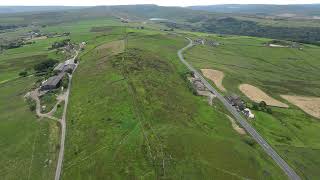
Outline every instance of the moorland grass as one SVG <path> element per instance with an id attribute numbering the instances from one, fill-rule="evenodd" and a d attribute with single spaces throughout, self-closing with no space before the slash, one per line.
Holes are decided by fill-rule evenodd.
<path id="1" fill-rule="evenodd" d="M 106 52 L 113 52 L 107 49 L 103 53 L 94 46 L 80 57 L 81 63 L 74 76 L 67 116 L 67 130 L 66 149 L 62 179 L 97 179 L 101 178 L 120 179 L 131 179 L 140 178 L 151 179 L 160 178 L 221 179 L 264 178 L 283 179 L 284 175 L 281 171 L 259 147 L 254 145 L 248 145 L 245 140 L 250 137 L 241 137 L 233 130 L 230 123 L 225 114 L 212 107 L 208 106 L 205 99 L 192 94 L 182 76 L 187 70 L 179 62 L 176 52 L 187 43 L 182 37 L 162 34 L 133 32 L 128 34 L 127 47 L 126 51 L 116 55 Z M 117 40 L 117 38 L 104 39 L 106 43 Z"/>
<path id="2" fill-rule="evenodd" d="M 247 97 L 240 92 L 238 88 L 240 84 L 247 83 L 258 87 L 270 95 L 285 103 L 289 104 L 290 109 L 272 108 L 272 114 L 268 114 L 264 112 L 255 112 L 257 118 L 251 122 L 257 129 L 275 148 L 286 161 L 305 179 L 314 179 L 320 176 L 318 169 L 320 158 L 315 154 L 319 153 L 320 141 L 319 133 L 316 132 L 320 130 L 320 124 L 319 120 L 308 115 L 292 104 L 280 98 L 279 94 L 292 94 L 310 96 L 320 96 L 320 79 L 319 68 L 320 62 L 318 58 L 320 51 L 320 47 L 304 44 L 301 49 L 295 48 L 273 48 L 262 45 L 271 39 L 235 36 L 224 36 L 210 35 L 210 38 L 222 43 L 222 45 L 216 47 L 202 46 L 193 47 L 190 51 L 186 52 L 186 59 L 198 69 L 207 68 L 217 69 L 225 72 L 225 78 L 222 83 L 227 90 L 229 94 L 236 93 L 242 96 L 246 101 L 250 101 Z"/>
<path id="3" fill-rule="evenodd" d="M 39 120 L 36 116 L 35 113 L 30 111 L 27 103 L 23 97 L 32 86 L 34 81 L 33 77 L 28 78 L 23 78 L 9 82 L 0 86 L 0 149 L 0 175 L 2 179 L 20 179 L 23 177 L 27 179 L 51 179 L 54 177 L 54 173 L 56 161 L 56 157 L 58 150 L 56 145 L 59 143 L 58 126 L 52 120 L 44 119 Z"/>

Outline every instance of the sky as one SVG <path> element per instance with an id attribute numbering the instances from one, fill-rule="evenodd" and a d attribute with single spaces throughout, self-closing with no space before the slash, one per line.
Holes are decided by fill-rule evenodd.
<path id="1" fill-rule="evenodd" d="M 46 5 L 53 5 L 76 6 L 83 6 L 106 5 L 117 5 L 138 4 L 155 4 L 163 6 L 181 6 L 202 5 L 225 4 L 303 4 L 320 3 L 320 0 L 0 0 L 0 6 L 15 5 L 35 6 Z"/>

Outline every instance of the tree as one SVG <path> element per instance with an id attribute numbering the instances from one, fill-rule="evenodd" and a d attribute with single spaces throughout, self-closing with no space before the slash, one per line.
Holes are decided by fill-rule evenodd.
<path id="1" fill-rule="evenodd" d="M 267 113 L 272 114 L 272 109 L 268 107 L 267 106 L 266 111 Z"/>
<path id="2" fill-rule="evenodd" d="M 256 104 L 255 101 L 252 105 L 252 109 L 255 110 L 259 110 L 259 106 L 257 102 Z"/>
<path id="3" fill-rule="evenodd" d="M 259 108 L 260 106 L 263 110 L 264 109 L 268 106 L 267 105 L 265 101 L 261 101 L 259 104 Z"/>
<path id="4" fill-rule="evenodd" d="M 37 64 L 34 66 L 34 70 L 37 72 L 45 72 L 49 70 L 51 68 L 57 63 L 59 62 L 57 60 L 49 59 L 47 60 L 46 60 Z"/>

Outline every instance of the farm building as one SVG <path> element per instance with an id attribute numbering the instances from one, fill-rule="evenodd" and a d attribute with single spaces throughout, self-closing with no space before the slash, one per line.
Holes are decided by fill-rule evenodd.
<path id="1" fill-rule="evenodd" d="M 54 69 L 54 71 L 58 71 L 61 72 L 62 71 L 64 67 L 64 63 L 59 63 Z"/>
<path id="2" fill-rule="evenodd" d="M 197 39 L 193 40 L 193 42 L 194 44 L 203 45 L 205 44 L 205 40 L 203 39 Z"/>
<path id="3" fill-rule="evenodd" d="M 49 79 L 42 83 L 41 88 L 40 86 L 40 90 L 44 91 L 47 90 L 51 90 L 55 89 L 59 87 L 63 78 L 65 74 L 66 73 L 60 73 L 59 75 L 53 76 L 49 78 Z"/>
<path id="4" fill-rule="evenodd" d="M 243 110 L 244 115 L 248 118 L 252 118 L 251 119 L 255 118 L 255 116 L 251 111 L 250 109 L 246 108 Z"/>
<path id="5" fill-rule="evenodd" d="M 196 90 L 202 91 L 206 91 L 207 89 L 206 88 L 200 79 L 194 79 L 193 82 L 193 84 Z"/>
<path id="6" fill-rule="evenodd" d="M 75 65 L 73 60 L 71 59 L 69 60 L 68 60 L 63 63 L 59 63 L 54 69 L 54 71 L 58 72 L 62 72 L 73 71 L 75 69 L 76 65 Z"/>
<path id="7" fill-rule="evenodd" d="M 73 71 L 75 69 L 76 65 L 74 64 L 69 64 L 65 65 L 62 71 L 63 72 Z"/>
<path id="8" fill-rule="evenodd" d="M 233 106 L 237 107 L 240 111 L 244 110 L 246 106 L 245 105 L 244 103 L 239 96 L 235 95 L 230 95 L 232 96 L 225 96 L 225 99 Z"/>

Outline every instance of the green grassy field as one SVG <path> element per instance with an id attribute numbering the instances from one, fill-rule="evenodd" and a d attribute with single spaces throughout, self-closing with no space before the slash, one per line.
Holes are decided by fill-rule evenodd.
<path id="1" fill-rule="evenodd" d="M 62 179 L 213 179 L 286 179 L 285 175 L 260 148 L 249 136 L 236 134 L 224 110 L 218 102 L 212 108 L 208 105 L 205 98 L 193 95 L 185 78 L 186 68 L 179 62 L 176 52 L 187 44 L 183 36 L 159 31 L 162 26 L 155 24 L 129 23 L 126 29 L 116 18 L 93 19 L 53 25 L 41 28 L 41 32 L 59 33 L 70 32 L 71 41 L 75 43 L 86 42 L 86 48 L 80 55 L 80 64 L 73 77 L 72 87 L 67 116 L 67 134 Z M 276 98 L 281 100 L 279 94 L 294 94 L 316 96 L 320 95 L 318 65 L 319 48 L 315 46 L 304 45 L 303 50 L 291 49 L 273 49 L 261 46 L 269 39 L 232 36 L 211 36 L 224 44 L 217 48 L 197 47 L 188 52 L 186 59 L 199 68 L 212 68 L 224 71 L 226 75 L 224 85 L 229 91 L 239 93 L 237 85 L 244 82 L 256 85 Z M 59 129 L 56 123 L 51 120 L 40 120 L 29 109 L 23 97 L 37 79 L 33 76 L 0 83 L 0 175 L 6 179 L 16 179 L 22 177 L 29 179 L 53 179 L 57 154 L 59 148 Z M 253 124 L 279 152 L 305 178 L 314 178 L 319 176 L 318 168 L 320 141 L 316 132 L 320 128 L 317 120 L 307 115 L 291 104 L 289 109 L 272 108 L 272 115 L 256 111 L 257 119 Z M 40 40 L 33 44 L 15 49 L 7 50 L 0 56 L 0 82 L 16 78 L 23 69 L 32 69 L 33 65 L 49 57 L 63 60 L 64 56 L 48 50 L 52 43 L 68 37 Z M 54 115 L 60 118 L 63 108 L 63 104 Z M 206 33 L 192 33 L 192 37 Z M 136 29 L 142 25 L 145 29 Z M 190 32 L 178 31 L 187 34 Z"/>
<path id="2" fill-rule="evenodd" d="M 240 179 L 244 178 L 257 179 L 281 179 L 286 178 L 281 171 L 257 145 L 250 145 L 245 142 L 251 139 L 247 136 L 240 136 L 232 129 L 231 124 L 225 115 L 216 108 L 208 106 L 205 98 L 194 96 L 188 88 L 188 82 L 183 78 L 183 74 L 187 71 L 177 58 L 176 51 L 186 45 L 184 38 L 174 35 L 167 35 L 160 31 L 150 30 L 139 31 L 135 29 L 127 28 L 128 38 L 125 52 L 116 55 L 111 52 L 118 52 L 113 44 L 124 38 L 124 30 L 121 34 L 105 36 L 100 42 L 90 41 L 87 49 L 80 57 L 80 65 L 74 75 L 67 120 L 67 130 L 66 149 L 62 179 L 99 179 L 103 178 L 116 179 L 154 179 L 158 178 L 179 179 Z"/>
<path id="3" fill-rule="evenodd" d="M 19 72 L 26 70 L 31 74 L 34 73 L 33 68 L 35 64 L 39 63 L 48 59 L 48 58 L 52 58 L 60 61 L 65 59 L 64 54 L 58 53 L 54 50 L 47 50 L 55 41 L 59 41 L 65 38 L 47 38 L 49 39 L 39 40 L 35 41 L 35 44 L 26 45 L 22 47 L 13 49 L 6 50 L 1 54 L 0 59 L 0 83 L 5 81 L 19 77 Z"/>
<path id="4" fill-rule="evenodd" d="M 23 97 L 31 87 L 35 79 L 31 78 L 24 78 L 22 79 L 12 81 L 0 86 L 0 157 L 0 173 L 1 179 L 53 179 L 56 165 L 57 145 L 59 143 L 58 128 L 56 123 L 46 119 L 39 120 L 36 116 L 35 113 L 30 111 L 26 102 Z"/>
<path id="5" fill-rule="evenodd" d="M 314 118 L 309 115 L 305 114 L 302 110 L 280 98 L 280 94 L 287 94 L 309 96 L 320 96 L 319 62 L 320 48 L 315 46 L 307 45 L 303 45 L 301 50 L 294 48 L 271 48 L 262 45 L 271 39 L 234 36 L 213 36 L 208 37 L 224 44 L 218 47 L 200 46 L 196 46 L 186 53 L 186 59 L 199 69 L 204 68 L 210 68 L 220 70 L 225 73 L 225 78 L 222 83 L 229 93 L 236 93 L 242 96 L 245 100 L 250 101 L 239 91 L 238 86 L 243 83 L 247 83 L 258 87 L 275 98 L 290 105 L 290 109 L 272 108 L 272 115 L 262 112 L 255 112 L 257 117 L 252 123 L 263 136 L 273 145 L 283 158 L 287 160 L 304 179 L 315 179 L 320 176 L 319 169 L 320 158 L 316 154 L 320 153 L 320 137 L 318 132 L 320 129 L 320 124 L 319 119 Z"/>

